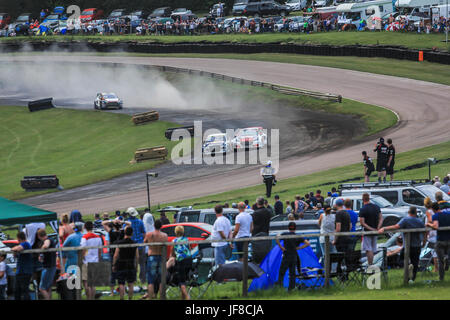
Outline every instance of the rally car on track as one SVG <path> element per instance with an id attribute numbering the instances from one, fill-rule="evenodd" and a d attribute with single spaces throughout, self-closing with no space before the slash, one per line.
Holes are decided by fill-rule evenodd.
<path id="1" fill-rule="evenodd" d="M 122 109 L 123 107 L 123 101 L 114 93 L 98 93 L 94 101 L 94 108 L 97 109 Z"/>
<path id="2" fill-rule="evenodd" d="M 267 143 L 267 136 L 262 127 L 249 127 L 247 128 L 239 129 L 236 133 L 232 141 L 232 146 L 235 151 L 242 150 L 246 150 L 264 148 Z"/>
<path id="3" fill-rule="evenodd" d="M 207 155 L 224 154 L 230 151 L 231 149 L 231 142 L 228 138 L 226 134 L 222 133 L 218 134 L 212 134 L 207 137 L 203 144 L 202 148 L 203 154 Z"/>

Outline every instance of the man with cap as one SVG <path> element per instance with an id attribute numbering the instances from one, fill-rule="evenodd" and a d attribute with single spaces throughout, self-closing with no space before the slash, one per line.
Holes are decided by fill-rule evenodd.
<path id="1" fill-rule="evenodd" d="M 381 182 L 381 178 L 383 175 L 383 182 L 386 182 L 386 171 L 388 158 L 389 150 L 388 146 L 384 143 L 384 138 L 380 137 L 379 142 L 377 142 L 375 149 L 372 151 L 377 152 L 377 167 L 376 167 L 378 174 L 378 182 Z"/>
<path id="2" fill-rule="evenodd" d="M 269 198 L 271 196 L 272 186 L 276 183 L 275 176 L 275 170 L 272 166 L 272 161 L 271 163 L 270 159 L 265 167 L 261 168 L 261 175 L 266 186 L 266 196 Z"/>
<path id="3" fill-rule="evenodd" d="M 364 171 L 364 181 L 366 182 L 370 182 L 370 176 L 375 169 L 372 159 L 369 157 L 368 156 L 366 151 L 363 151 L 362 153 L 363 157 Z"/>
<path id="4" fill-rule="evenodd" d="M 392 142 L 392 139 L 388 138 L 390 139 L 387 139 L 388 151 L 388 158 L 386 168 L 386 174 L 390 174 L 390 178 L 391 182 L 394 178 L 394 174 L 395 154 L 395 148 Z"/>
<path id="5" fill-rule="evenodd" d="M 300 269 L 301 263 L 298 256 L 297 251 L 306 247 L 310 245 L 309 241 L 303 238 L 299 237 L 300 238 L 284 239 L 283 242 L 283 246 L 278 238 L 276 241 L 278 246 L 282 251 L 283 255 L 279 272 L 277 284 L 281 286 L 283 285 L 284 275 L 289 268 L 289 284 L 288 291 L 294 289 L 295 285 L 296 274 L 295 269 L 298 265 Z M 295 235 L 296 227 L 296 223 L 291 221 L 288 225 L 289 232 L 284 232 L 279 236 L 290 236 Z"/>
<path id="6" fill-rule="evenodd" d="M 129 221 L 131 225 L 133 232 L 131 239 L 136 243 L 143 243 L 145 235 L 145 229 L 143 221 L 137 218 L 139 214 L 135 208 L 131 207 L 127 209 L 126 213 L 130 216 Z M 145 247 L 138 247 L 139 251 L 139 277 L 141 284 L 145 283 L 146 277 L 146 264 Z"/>

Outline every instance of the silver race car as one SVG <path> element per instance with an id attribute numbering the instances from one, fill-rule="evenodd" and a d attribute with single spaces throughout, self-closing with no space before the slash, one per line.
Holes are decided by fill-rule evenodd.
<path id="1" fill-rule="evenodd" d="M 103 109 L 122 109 L 123 107 L 123 101 L 114 93 L 98 93 L 94 101 L 94 108 L 102 110 Z"/>
<path id="2" fill-rule="evenodd" d="M 231 143 L 226 134 L 220 133 L 222 134 L 212 134 L 207 137 L 203 144 L 202 148 L 203 154 L 207 155 L 224 154 L 230 151 L 231 149 Z"/>

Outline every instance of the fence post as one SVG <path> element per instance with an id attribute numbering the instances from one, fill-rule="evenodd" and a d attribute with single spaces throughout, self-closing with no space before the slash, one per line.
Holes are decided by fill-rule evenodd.
<path id="1" fill-rule="evenodd" d="M 325 269 L 325 287 L 329 289 L 331 263 L 330 262 L 330 237 L 331 236 L 327 235 L 325 237 L 325 251 L 324 255 Z"/>
<path id="2" fill-rule="evenodd" d="M 242 282 L 243 280 L 242 289 L 242 293 L 243 297 L 247 297 L 248 295 L 248 241 L 244 241 L 243 246 L 243 273 Z"/>
<path id="3" fill-rule="evenodd" d="M 83 250 L 79 250 L 77 251 L 78 257 L 78 261 L 77 259 L 79 270 L 80 270 L 80 274 L 76 276 L 80 277 L 80 285 L 82 286 L 82 271 L 83 261 Z M 80 289 L 76 289 L 76 300 L 80 300 L 82 299 L 81 296 L 82 290 L 80 286 Z"/>
<path id="4" fill-rule="evenodd" d="M 163 245 L 162 248 L 162 254 L 161 252 L 162 257 L 161 262 L 162 260 L 161 269 L 161 286 L 160 299 L 162 300 L 166 300 L 166 288 L 167 270 L 166 266 L 167 254 L 167 245 Z"/>
<path id="5" fill-rule="evenodd" d="M 404 285 L 407 285 L 409 281 L 409 270 L 410 250 L 410 238 L 411 234 L 408 232 L 406 233 L 404 233 L 404 282 L 403 280 Z"/>

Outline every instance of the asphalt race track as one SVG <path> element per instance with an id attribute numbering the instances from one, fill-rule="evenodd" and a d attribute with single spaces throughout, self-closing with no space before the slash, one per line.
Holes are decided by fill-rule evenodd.
<path id="1" fill-rule="evenodd" d="M 450 139 L 450 90 L 449 86 L 407 79 L 332 68 L 267 62 L 219 59 L 126 57 L 80 56 L 47 56 L 1 56 L 0 61 L 54 61 L 105 62 L 135 64 L 161 65 L 194 69 L 218 73 L 236 77 L 317 91 L 340 94 L 344 97 L 388 108 L 396 112 L 400 120 L 397 125 L 383 133 L 383 136 L 392 138 L 398 152 L 419 148 L 446 141 Z M 198 197 L 248 186 L 260 184 L 259 167 L 237 169 L 224 173 L 214 173 L 181 181 L 152 185 L 151 192 L 152 203 L 163 203 Z M 147 197 L 145 188 L 105 197 L 88 197 L 75 199 L 76 189 L 66 191 L 65 200 L 55 200 L 59 193 L 30 198 L 23 202 L 61 213 L 69 211 L 76 208 L 85 213 L 122 209 L 132 205 L 139 207 L 146 205 Z M 280 169 L 277 175 L 278 180 L 311 173 L 358 162 L 361 157 L 361 150 L 369 150 L 373 148 L 374 141 L 364 141 L 340 148 L 332 149 L 328 152 L 320 151 L 290 157 L 280 161 Z"/>

